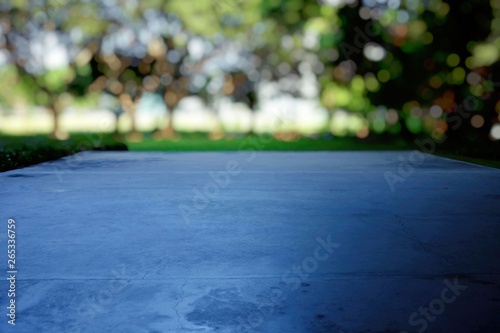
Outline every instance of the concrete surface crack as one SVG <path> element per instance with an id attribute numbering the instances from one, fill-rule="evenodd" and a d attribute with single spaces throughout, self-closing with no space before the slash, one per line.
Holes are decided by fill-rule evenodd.
<path id="1" fill-rule="evenodd" d="M 178 307 L 183 300 L 185 296 L 184 295 L 184 288 L 187 282 L 187 279 L 185 279 L 183 284 L 181 287 L 181 295 L 180 299 L 175 306 L 174 309 L 177 315 L 177 320 L 181 327 L 182 330 L 184 328 L 183 325 L 180 320 L 180 315 L 178 311 Z"/>
<path id="2" fill-rule="evenodd" d="M 38 292 L 43 288 L 43 284 L 42 286 L 37 287 L 35 291 L 32 294 L 30 298 L 29 298 L 25 301 L 23 302 L 27 303 L 37 295 L 38 295 Z"/>
<path id="3" fill-rule="evenodd" d="M 401 216 L 394 214 L 392 215 L 396 218 L 400 225 L 402 231 L 405 236 L 417 242 L 422 249 L 426 252 L 431 254 L 436 257 L 440 258 L 442 260 L 449 266 L 454 266 L 454 264 L 450 262 L 447 258 L 432 251 L 427 247 L 425 243 L 421 241 L 418 237 L 411 235 L 408 231 L 406 224 L 403 220 Z"/>

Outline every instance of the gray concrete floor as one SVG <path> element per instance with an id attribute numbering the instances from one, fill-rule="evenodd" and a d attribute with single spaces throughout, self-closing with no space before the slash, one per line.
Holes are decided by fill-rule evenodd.
<path id="1" fill-rule="evenodd" d="M 7 277 L 7 222 L 10 217 L 16 221 L 16 326 L 7 324 L 8 281 L 0 282 L 0 328 L 2 332 L 123 332 L 130 333 L 189 332 L 482 332 L 500 332 L 500 171 L 423 154 L 409 169 L 400 160 L 408 160 L 412 152 L 285 152 L 170 153 L 86 152 L 53 162 L 0 174 L 1 197 L 0 246 L 2 276 Z"/>

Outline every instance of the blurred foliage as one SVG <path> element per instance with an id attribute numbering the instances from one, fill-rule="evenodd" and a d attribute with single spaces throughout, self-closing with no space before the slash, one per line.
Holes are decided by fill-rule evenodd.
<path id="1" fill-rule="evenodd" d="M 193 5 L 186 5 L 186 2 L 182 0 L 174 0 L 165 2 L 163 9 L 167 12 L 175 13 L 185 25 L 186 29 L 194 34 L 210 37 L 221 34 L 229 38 L 248 38 L 247 34 L 255 24 L 259 23 L 262 19 L 261 13 L 259 9 L 260 4 L 260 0 L 202 0 Z"/>
<path id="2" fill-rule="evenodd" d="M 373 134 L 390 133 L 411 140 L 423 134 L 431 135 L 437 142 L 452 138 L 456 142 L 483 144 L 500 139 L 499 59 L 500 55 L 500 0 L 473 0 L 463 3 L 439 0 L 226 0 L 172 1 L 146 0 L 119 0 L 70 2 L 66 0 L 16 0 L 0 4 L 0 74 L 6 88 L 0 91 L 0 103 L 14 107 L 29 105 L 44 106 L 53 111 L 57 133 L 57 115 L 65 108 L 83 98 L 96 102 L 102 94 L 114 96 L 123 111 L 134 117 L 135 108 L 144 91 L 160 94 L 171 111 L 183 97 L 194 94 L 201 96 L 209 103 L 221 96 L 228 96 L 235 101 L 242 101 L 254 108 L 263 105 L 255 91 L 262 81 L 276 81 L 284 93 L 300 99 L 304 94 L 294 85 L 301 77 L 312 76 L 318 83 L 319 91 L 310 93 L 304 98 L 318 98 L 331 116 L 332 124 L 326 127 L 335 135 L 354 135 L 362 139 Z"/>

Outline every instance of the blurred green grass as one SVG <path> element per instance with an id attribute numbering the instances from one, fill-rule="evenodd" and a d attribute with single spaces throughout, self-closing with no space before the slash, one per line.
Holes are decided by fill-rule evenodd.
<path id="1" fill-rule="evenodd" d="M 250 150 L 275 151 L 354 151 L 413 150 L 417 148 L 415 145 L 397 137 L 377 137 L 365 139 L 332 137 L 329 135 L 312 138 L 303 137 L 292 141 L 284 141 L 269 137 L 250 135 L 235 137 L 227 137 L 217 140 L 208 140 L 206 134 L 200 133 L 180 133 L 176 138 L 158 140 L 151 137 L 147 137 L 141 141 L 121 140 L 110 134 L 89 134 L 82 133 L 71 135 L 69 139 L 61 141 L 44 135 L 30 136 L 12 136 L 0 135 L 0 171 L 5 171 L 20 168 L 39 163 L 53 160 L 85 150 L 119 150 L 142 151 L 227 151 Z M 484 151 L 480 153 L 476 151 L 472 152 L 462 147 L 446 145 L 438 145 L 435 154 L 439 156 L 500 169 L 500 150 Z"/>
<path id="2" fill-rule="evenodd" d="M 262 140 L 256 134 L 233 138 L 225 138 L 218 140 L 208 140 L 205 134 L 198 133 L 184 133 L 174 140 L 156 140 L 152 138 L 148 138 L 140 142 L 126 141 L 129 151 L 224 151 L 247 150 L 282 151 L 355 151 L 410 150 L 419 149 L 414 144 L 397 137 L 385 136 L 375 137 L 366 139 L 330 137 L 309 138 L 303 137 L 294 141 L 283 141 L 272 138 L 266 138 Z M 473 151 L 452 145 L 437 145 L 434 154 L 440 156 L 466 162 L 500 169 L 500 157 L 493 150 Z"/>
<path id="3" fill-rule="evenodd" d="M 129 151 L 227 151 L 246 150 L 281 151 L 355 151 L 410 150 L 419 149 L 416 145 L 400 138 L 388 136 L 375 137 L 366 139 L 330 137 L 309 138 L 303 137 L 297 140 L 288 142 L 269 138 L 262 139 L 254 134 L 241 137 L 225 138 L 218 140 L 207 140 L 206 134 L 196 133 L 185 133 L 173 140 L 158 140 L 151 138 L 147 138 L 139 142 L 126 141 Z M 466 162 L 500 169 L 500 149 L 494 148 L 480 150 L 472 150 L 465 147 L 447 144 L 437 145 L 434 154 L 436 155 Z"/>
<path id="4" fill-rule="evenodd" d="M 217 140 L 208 140 L 206 134 L 196 133 L 184 133 L 174 139 L 168 140 L 158 140 L 151 138 L 147 138 L 139 142 L 127 141 L 126 143 L 130 151 L 234 151 L 238 150 L 295 151 L 347 150 L 399 150 L 412 149 L 408 143 L 401 139 L 389 138 L 391 139 L 379 139 L 372 140 L 368 139 L 346 138 L 340 138 L 328 136 L 313 138 L 302 137 L 296 140 L 290 141 L 285 141 L 266 136 L 250 135 L 235 137 L 228 137 Z"/>
<path id="5" fill-rule="evenodd" d="M 66 140 L 58 140 L 45 135 L 27 136 L 12 136 L 0 135 L 0 172 L 16 169 L 39 163 L 53 160 L 85 150 L 127 150 L 126 145 L 119 141 L 110 134 L 102 135 L 81 133 L 72 135 Z"/>

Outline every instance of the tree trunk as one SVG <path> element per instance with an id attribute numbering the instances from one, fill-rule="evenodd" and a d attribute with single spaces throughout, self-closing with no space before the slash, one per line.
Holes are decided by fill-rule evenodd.
<path id="1" fill-rule="evenodd" d="M 60 140 L 63 140 L 68 139 L 69 135 L 61 130 L 59 122 L 59 113 L 57 110 L 57 106 L 53 105 L 49 107 L 49 110 L 52 115 L 53 119 L 53 127 L 51 132 L 50 137 Z"/>
<path id="2" fill-rule="evenodd" d="M 172 138 L 176 136 L 176 134 L 173 126 L 173 122 L 174 110 L 172 109 L 169 114 L 168 124 L 166 128 L 164 129 L 164 133 L 163 133 L 166 138 Z"/>
<path id="3" fill-rule="evenodd" d="M 123 136 L 120 134 L 119 129 L 119 121 L 121 112 L 114 112 L 115 120 L 115 125 L 113 133 L 113 138 L 116 140 L 121 142 L 123 140 Z M 120 108 L 122 108 L 121 105 Z"/>
<path id="4" fill-rule="evenodd" d="M 51 134 L 52 137 L 57 138 L 57 134 L 59 131 L 59 121 L 57 112 L 55 111 L 55 107 L 51 106 L 49 109 L 52 115 L 53 121 L 53 126 Z"/>
<path id="5" fill-rule="evenodd" d="M 131 120 L 131 128 L 129 133 L 127 137 L 128 140 L 137 142 L 142 140 L 143 137 L 141 133 L 137 130 L 136 111 L 136 110 L 140 97 L 137 97 L 133 99 L 129 96 L 125 102 L 124 104 L 129 104 L 127 105 L 121 105 L 128 114 Z"/>
<path id="6" fill-rule="evenodd" d="M 136 135 L 134 134 L 138 133 L 137 129 L 136 110 L 138 102 L 137 100 L 133 100 L 132 104 L 130 108 L 131 125 L 131 134 Z"/>
<path id="7" fill-rule="evenodd" d="M 137 141 L 135 142 L 141 141 L 143 137 L 142 133 L 137 130 L 137 120 L 136 115 L 137 105 L 139 102 L 139 98 L 135 98 L 132 102 L 132 104 L 130 107 L 130 118 L 132 121 L 132 126 L 129 133 L 128 138 L 131 141 Z"/>

